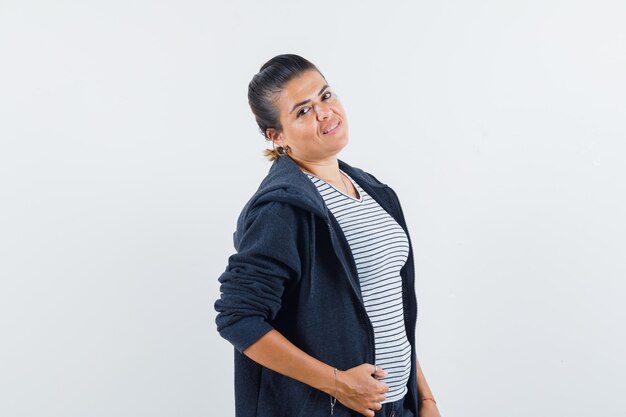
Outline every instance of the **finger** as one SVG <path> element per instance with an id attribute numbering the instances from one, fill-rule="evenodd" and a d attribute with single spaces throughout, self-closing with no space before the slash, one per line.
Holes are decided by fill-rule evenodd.
<path id="1" fill-rule="evenodd" d="M 381 366 L 374 365 L 374 370 L 372 373 L 373 376 L 377 378 L 382 378 L 387 376 L 388 374 L 385 370 L 380 367 Z"/>
<path id="2" fill-rule="evenodd" d="M 359 366 L 366 371 L 371 375 L 373 375 L 375 374 L 381 369 L 380 366 L 375 365 L 373 364 L 365 363 Z"/>
<path id="3" fill-rule="evenodd" d="M 377 392 L 378 393 L 382 394 L 386 394 L 389 390 L 389 385 L 381 381 L 378 381 Z"/>
<path id="4" fill-rule="evenodd" d="M 374 402 L 370 407 L 371 410 L 373 410 L 377 411 L 382 409 L 382 405 L 381 402 Z"/>

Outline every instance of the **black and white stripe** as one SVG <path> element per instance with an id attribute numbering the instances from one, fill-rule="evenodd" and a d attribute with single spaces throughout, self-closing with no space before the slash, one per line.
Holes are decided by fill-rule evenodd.
<path id="1" fill-rule="evenodd" d="M 403 315 L 401 269 L 408 258 L 409 246 L 406 234 L 399 224 L 373 199 L 354 181 L 348 176 L 358 191 L 360 199 L 356 199 L 343 193 L 328 183 L 317 177 L 307 173 L 319 191 L 331 213 L 335 216 L 345 235 L 355 260 L 365 307 L 374 329 L 376 364 L 388 372 L 388 376 L 382 379 L 390 387 L 384 402 L 392 402 L 401 399 L 406 394 L 411 362 L 410 354 L 411 348 L 406 335 Z"/>

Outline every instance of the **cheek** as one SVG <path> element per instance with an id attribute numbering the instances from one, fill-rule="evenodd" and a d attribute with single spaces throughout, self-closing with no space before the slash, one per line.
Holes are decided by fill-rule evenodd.
<path id="1" fill-rule="evenodd" d="M 309 135 L 316 132 L 317 130 L 317 123 L 315 119 L 314 120 L 314 115 L 310 115 L 304 120 L 300 121 L 297 127 L 298 132 L 299 132 L 304 135 Z"/>
<path id="2" fill-rule="evenodd" d="M 337 102 L 339 103 L 336 103 L 334 107 L 335 107 L 336 112 L 340 113 L 341 115 L 345 115 L 345 112 L 343 107 L 341 103 Z"/>
<path id="3" fill-rule="evenodd" d="M 317 134 L 317 126 L 309 120 L 301 120 L 289 126 L 289 128 L 284 130 L 287 136 L 287 142 L 291 142 L 292 145 L 296 147 L 305 147 L 309 145 Z"/>

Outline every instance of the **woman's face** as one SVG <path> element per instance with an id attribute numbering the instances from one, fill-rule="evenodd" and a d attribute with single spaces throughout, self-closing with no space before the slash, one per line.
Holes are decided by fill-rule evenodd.
<path id="1" fill-rule="evenodd" d="M 273 131 L 267 135 L 275 141 L 277 146 L 289 146 L 289 153 L 294 159 L 313 162 L 335 157 L 348 143 L 348 125 L 345 113 L 340 101 L 317 70 L 309 70 L 288 82 L 278 97 L 277 104 L 280 115 L 280 120 L 283 130 L 277 134 Z"/>

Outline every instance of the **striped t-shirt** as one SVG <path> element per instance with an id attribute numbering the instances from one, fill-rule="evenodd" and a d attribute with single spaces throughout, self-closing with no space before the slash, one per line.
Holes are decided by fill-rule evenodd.
<path id="1" fill-rule="evenodd" d="M 359 200 L 347 195 L 323 180 L 311 174 L 306 173 L 318 189 L 328 208 L 337 220 L 348 242 L 355 261 L 365 308 L 373 327 L 375 338 L 375 351 L 376 365 L 388 372 L 388 376 L 381 380 L 389 385 L 389 390 L 383 403 L 397 401 L 405 396 L 410 372 L 411 360 L 410 356 L 411 348 L 406 335 L 403 312 L 402 285 L 400 270 L 407 260 L 409 251 L 408 239 L 402 227 L 370 196 L 354 181 L 346 174 L 359 193 Z"/>

